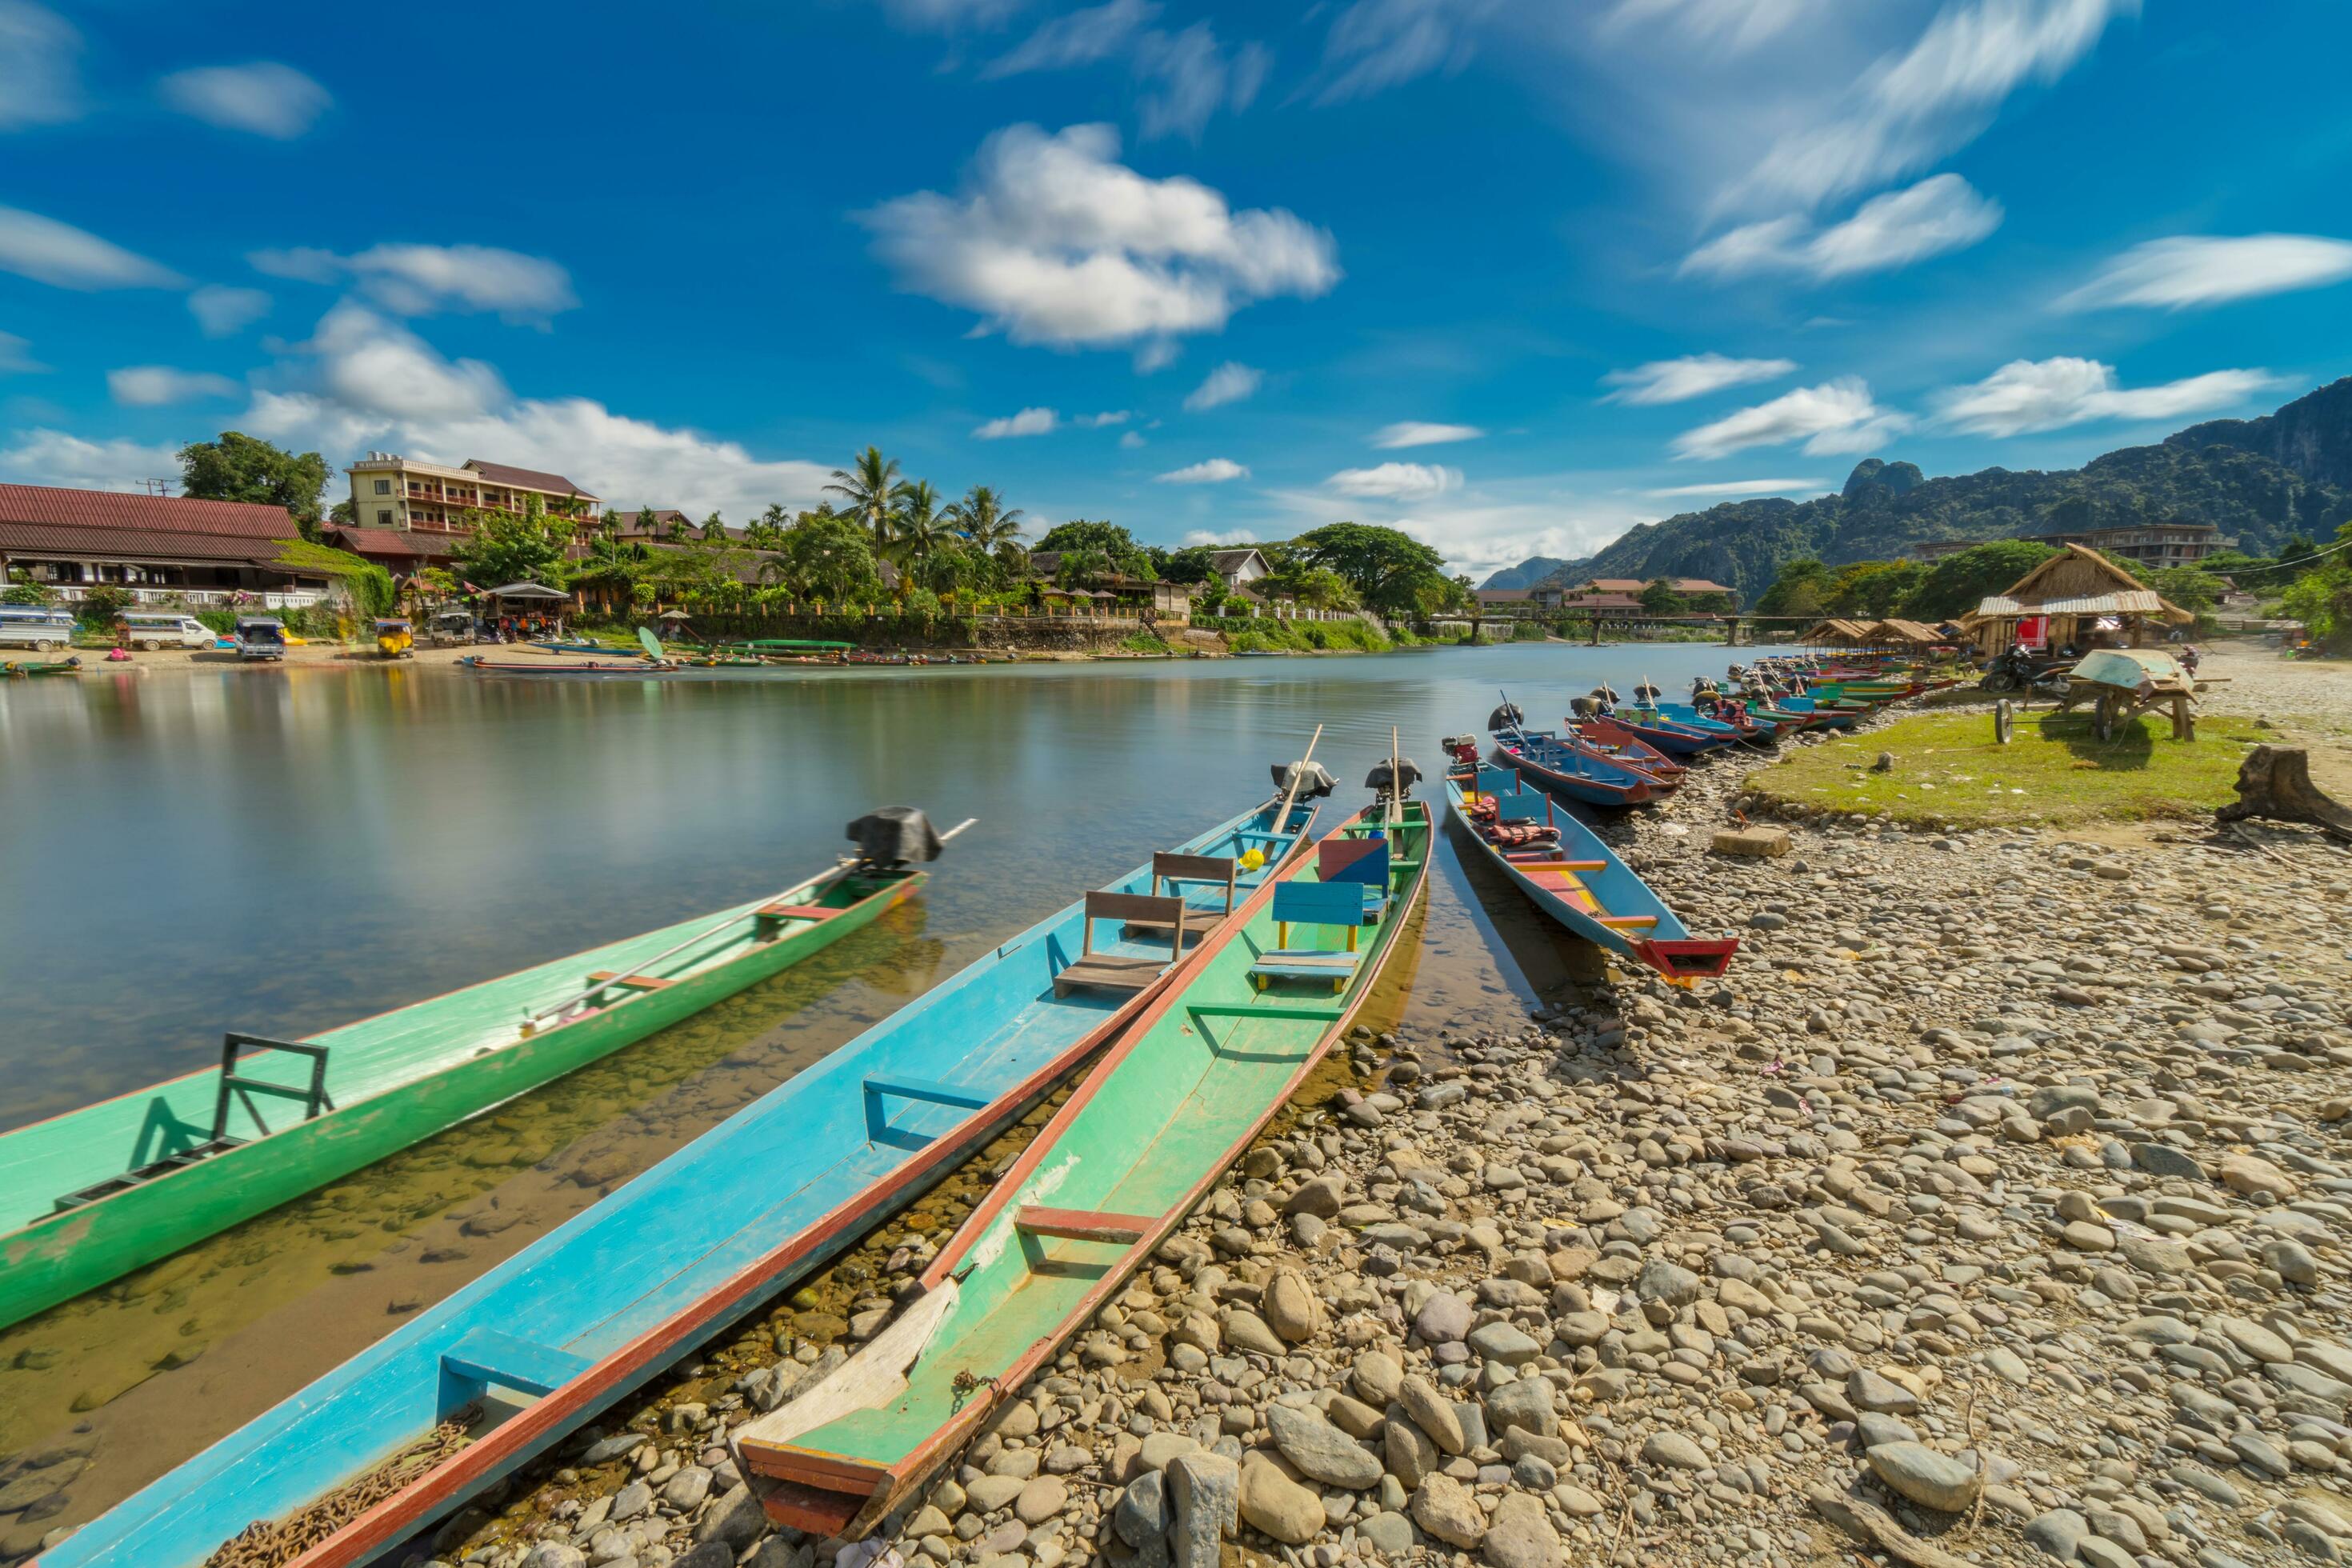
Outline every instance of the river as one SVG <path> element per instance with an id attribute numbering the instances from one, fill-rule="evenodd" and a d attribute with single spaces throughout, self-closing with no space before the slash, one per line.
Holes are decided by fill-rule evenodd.
<path id="1" fill-rule="evenodd" d="M 0 1562 L 19 1536 L 89 1517 L 522 1246 L 1007 936 L 1164 847 L 1266 795 L 1269 764 L 1297 756 L 1321 723 L 1317 753 L 1341 783 L 1326 820 L 1354 808 L 1391 738 L 1434 775 L 1440 735 L 1476 730 L 1505 690 L 1543 728 L 1595 683 L 1683 685 L 1738 657 L 1715 645 L 1540 645 L 1309 658 L 1081 663 L 918 669 L 813 668 L 758 680 L 579 684 L 377 666 L 106 670 L 0 687 L 0 808 L 8 827 L 0 935 L 0 1130 L 217 1061 L 223 1030 L 291 1037 L 782 888 L 831 862 L 848 820 L 880 804 L 917 804 L 942 827 L 972 816 L 919 899 L 773 982 L 362 1173 L 0 1335 L 0 1454 L 59 1440 L 90 1451 L 64 1510 L 0 1532 Z M 1508 1026 L 1599 972 L 1591 950 L 1567 940 L 1483 866 L 1465 870 L 1443 835 L 1421 948 L 1395 1012 L 1408 1032 Z"/>

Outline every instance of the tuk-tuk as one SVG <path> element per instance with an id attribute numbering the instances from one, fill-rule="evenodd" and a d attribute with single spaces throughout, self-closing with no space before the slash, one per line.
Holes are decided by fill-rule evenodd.
<path id="1" fill-rule="evenodd" d="M 249 660 L 280 660 L 284 659 L 287 644 L 284 625 L 275 617 L 239 617 L 235 624 L 235 642 L 240 658 Z"/>
<path id="2" fill-rule="evenodd" d="M 405 618 L 377 618 L 374 623 L 376 644 L 381 657 L 389 659 L 413 656 L 414 634 L 412 623 Z"/>
<path id="3" fill-rule="evenodd" d="M 428 622 L 428 636 L 433 646 L 460 646 L 472 644 L 474 637 L 474 619 L 471 610 L 460 607 L 444 609 L 435 613 Z"/>

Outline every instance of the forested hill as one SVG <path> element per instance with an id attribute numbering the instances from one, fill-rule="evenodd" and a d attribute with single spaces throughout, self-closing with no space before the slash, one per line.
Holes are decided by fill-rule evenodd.
<path id="1" fill-rule="evenodd" d="M 1575 583 L 1590 577 L 1699 576 L 1734 585 L 1749 600 L 1769 584 L 1785 561 L 1811 556 L 1832 564 L 1899 556 L 1916 543 L 1955 539 L 1981 540 L 2149 521 L 2195 521 L 2214 523 L 2248 552 L 2267 554 L 2294 534 L 2323 539 L 2352 516 L 2352 379 L 2347 377 L 2255 421 L 2215 421 L 2182 431 L 2158 445 L 2119 449 L 2074 470 L 2014 471 L 1995 468 L 1969 475 L 1928 479 L 1913 464 L 1866 459 L 1855 468 L 1841 493 L 1799 503 L 1777 498 L 1738 501 L 1637 526 L 1587 560 L 1570 563 L 1548 579 Z"/>
<path id="2" fill-rule="evenodd" d="M 1497 570 L 1480 586 L 1486 589 L 1507 590 L 1529 588 L 1559 573 L 1570 571 L 1582 563 L 1578 561 L 1538 555 L 1531 557 L 1517 565 Z"/>

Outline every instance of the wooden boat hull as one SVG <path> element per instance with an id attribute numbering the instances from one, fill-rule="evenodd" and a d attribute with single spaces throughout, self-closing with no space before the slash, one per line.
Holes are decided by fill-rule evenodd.
<path id="1" fill-rule="evenodd" d="M 641 658 L 634 661 L 537 662 L 525 663 L 486 659 L 470 656 L 458 659 L 459 666 L 475 673 L 488 676 L 551 677 L 554 676 L 658 679 L 674 676 L 679 672 L 675 666 L 655 666 Z"/>
<path id="2" fill-rule="evenodd" d="M 1679 786 L 1688 770 L 1685 765 L 1610 719 L 1596 719 L 1570 721 L 1562 742 L 1585 753 L 1635 771 L 1651 778 L 1656 790 L 1669 791 Z"/>
<path id="3" fill-rule="evenodd" d="M 1731 734 L 1707 735 L 1693 730 L 1664 723 L 1645 723 L 1617 718 L 1583 721 L 1585 727 L 1603 736 L 1620 732 L 1670 756 L 1699 756 L 1730 744 Z"/>
<path id="4" fill-rule="evenodd" d="M 1590 804 L 1609 806 L 1629 806 L 1649 803 L 1659 792 L 1653 780 L 1627 767 L 1580 756 L 1571 760 L 1581 766 L 1576 771 L 1570 771 L 1571 761 L 1553 752 L 1538 754 L 1535 748 L 1498 740 L 1492 753 L 1497 766 L 1521 770 L 1556 794 Z"/>
<path id="5" fill-rule="evenodd" d="M 1737 938 L 1694 938 L 1671 910 L 1584 825 L 1562 814 L 1549 818 L 1560 834 L 1559 848 L 1515 855 L 1490 841 L 1473 820 L 1471 807 L 1479 792 L 1449 776 L 1447 799 L 1454 818 L 1486 855 L 1542 910 L 1571 931 L 1681 984 L 1725 973 L 1738 946 Z M 1481 769 L 1479 782 L 1491 787 L 1499 784 L 1501 770 Z"/>
<path id="6" fill-rule="evenodd" d="M 1780 727 L 1757 721 L 1751 717 L 1751 728 L 1743 728 L 1702 715 L 1692 705 L 1677 703 L 1659 703 L 1654 710 L 1672 722 L 1688 725 L 1713 725 L 1743 743 L 1753 745 L 1769 745 L 1777 742 L 1780 732 Z"/>
<path id="7" fill-rule="evenodd" d="M 1378 926 L 1360 929 L 1359 964 L 1342 989 L 1255 990 L 1248 979 L 1251 962 L 1276 942 L 1267 888 L 1254 900 L 1246 923 L 1229 927 L 1188 978 L 1133 1025 L 924 1272 L 921 1295 L 856 1358 L 788 1405 L 736 1433 L 738 1462 L 772 1520 L 823 1535 L 861 1538 L 1000 1410 L 1165 1240 L 1343 1035 L 1371 990 L 1425 886 L 1431 821 L 1422 803 L 1407 802 L 1402 820 L 1384 826 L 1368 811 L 1342 826 L 1335 837 L 1386 833 L 1395 852 Z M 1315 868 L 1303 862 L 1286 879 L 1311 879 Z"/>
<path id="8" fill-rule="evenodd" d="M 347 1568 L 368 1562 L 521 1466 L 706 1338 L 824 1264 L 998 1133 L 1107 1042 L 1184 969 L 1130 996 L 1053 995 L 1052 978 L 1080 949 L 1081 905 L 1074 905 L 996 949 L 375 1345 L 121 1504 L 35 1561 L 46 1568 L 137 1563 L 141 1568 L 194 1568 L 256 1517 L 278 1518 L 365 1475 L 493 1384 L 537 1398 L 304 1552 L 287 1568 Z M 1199 837 L 1188 851 L 1240 853 L 1253 832 L 1270 860 L 1245 886 L 1268 879 L 1304 838 L 1313 805 L 1294 805 L 1286 833 L 1270 835 L 1272 802 Z M 1148 865 L 1113 885 L 1139 891 L 1150 881 Z"/>
<path id="9" fill-rule="evenodd" d="M 0 1326 L 20 1321 L 293 1199 L 692 1016 L 858 930 L 920 888 L 928 874 L 910 869 L 869 879 L 875 890 L 768 942 L 753 939 L 761 900 L 583 952 L 305 1038 L 329 1051 L 325 1086 L 335 1108 L 302 1121 L 293 1099 L 265 1097 L 266 1115 L 287 1111 L 271 1133 L 238 1116 L 231 1127 L 250 1141 L 68 1209 L 52 1210 L 53 1203 L 210 1139 L 220 1090 L 216 1067 L 0 1134 L 0 1218 L 13 1225 L 0 1238 Z M 517 1020 L 578 993 L 600 968 L 631 974 L 662 951 L 704 930 L 713 934 L 658 967 L 672 984 L 633 993 L 582 1017 L 520 1037 Z M 298 1090 L 309 1083 L 309 1061 L 272 1051 L 241 1059 L 236 1076 Z M 795 887 L 781 901 L 811 906 L 847 887 L 839 869 Z"/>

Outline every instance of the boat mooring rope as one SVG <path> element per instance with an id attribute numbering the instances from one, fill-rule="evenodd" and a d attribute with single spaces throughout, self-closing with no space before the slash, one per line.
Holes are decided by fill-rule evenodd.
<path id="1" fill-rule="evenodd" d="M 429 1435 L 361 1477 L 280 1521 L 257 1521 L 217 1549 L 205 1561 L 205 1568 L 281 1568 L 347 1526 L 378 1503 L 389 1498 L 467 1446 L 466 1433 L 476 1413 L 470 1407 L 436 1426 Z"/>

